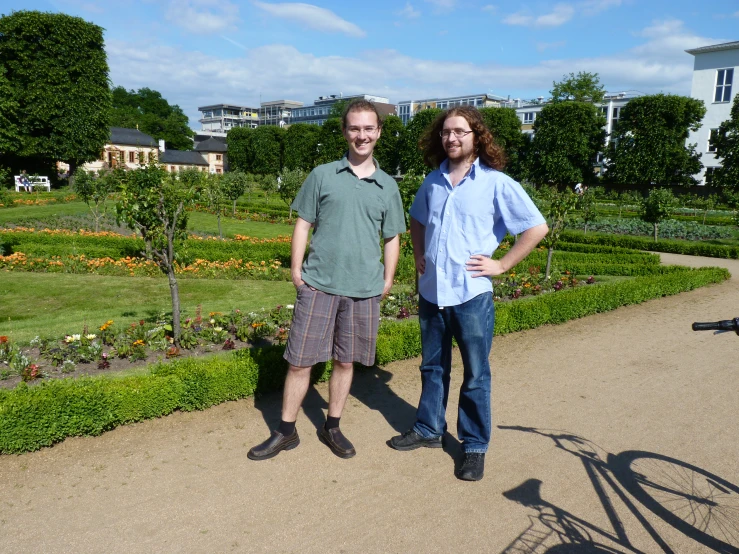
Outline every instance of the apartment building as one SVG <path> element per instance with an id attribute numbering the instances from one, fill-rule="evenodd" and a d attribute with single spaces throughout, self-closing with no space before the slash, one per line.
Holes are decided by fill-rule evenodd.
<path id="1" fill-rule="evenodd" d="M 697 144 L 697 150 L 701 156 L 701 162 L 704 167 L 696 177 L 701 185 L 710 185 L 712 172 L 721 165 L 716 156 L 716 150 L 712 140 L 721 123 L 729 119 L 732 103 L 737 93 L 736 87 L 733 87 L 734 76 L 739 68 L 739 41 L 725 43 L 686 50 L 687 53 L 695 56 L 691 92 L 691 97 L 704 101 L 706 111 L 701 127 L 696 131 L 692 132 L 687 140 L 688 144 Z"/>
<path id="2" fill-rule="evenodd" d="M 340 94 L 338 95 L 319 96 L 312 105 L 300 107 L 292 110 L 290 124 L 299 123 L 304 123 L 318 125 L 323 125 L 328 118 L 334 105 L 338 102 L 343 101 L 351 101 L 357 99 L 363 99 L 374 103 L 382 117 L 389 115 L 396 115 L 396 106 L 389 103 L 389 98 L 366 94 L 344 96 Z"/>
<path id="3" fill-rule="evenodd" d="M 397 103 L 397 114 L 406 126 L 419 110 L 434 108 L 447 109 L 458 106 L 467 105 L 479 108 L 488 107 L 500 107 L 511 100 L 505 98 L 487 94 L 476 94 L 472 95 L 442 98 L 437 98 L 421 100 L 408 100 Z"/>
<path id="4" fill-rule="evenodd" d="M 290 100 L 275 100 L 277 101 L 262 102 L 259 111 L 259 125 L 270 125 L 283 127 L 291 122 L 292 111 L 303 106 L 302 102 Z"/>
<path id="5" fill-rule="evenodd" d="M 259 123 L 259 109 L 251 107 L 226 104 L 214 104 L 216 105 L 202 106 L 197 109 L 203 114 L 199 121 L 201 124 L 201 131 L 207 132 L 215 134 L 221 133 L 225 133 L 232 128 L 237 127 L 257 127 Z"/>

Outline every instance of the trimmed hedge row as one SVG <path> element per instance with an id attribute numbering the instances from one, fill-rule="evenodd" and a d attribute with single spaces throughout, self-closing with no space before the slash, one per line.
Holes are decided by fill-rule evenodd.
<path id="1" fill-rule="evenodd" d="M 660 265 L 660 259 L 659 255 L 646 252 L 636 251 L 621 253 L 586 253 L 567 251 L 561 251 L 555 250 L 552 260 L 553 264 L 561 268 L 570 269 L 570 264 L 592 263 L 597 264 L 633 264 L 656 265 Z M 540 265 L 542 270 L 546 263 L 547 252 L 537 250 L 528 255 L 521 263 L 526 266 L 536 265 Z"/>
<path id="2" fill-rule="evenodd" d="M 21 251 L 28 256 L 46 257 L 84 254 L 89 258 L 109 257 L 115 259 L 129 257 L 140 257 L 144 247 L 143 240 L 126 237 L 102 237 L 37 233 L 0 233 L 0 252 L 6 255 Z M 193 240 L 188 238 L 178 254 L 181 261 L 186 264 L 198 259 L 213 261 L 227 261 L 232 258 L 255 262 L 277 259 L 284 265 L 290 265 L 290 242 L 254 244 L 243 241 Z"/>
<path id="3" fill-rule="evenodd" d="M 601 245 L 620 247 L 641 250 L 720 258 L 739 259 L 739 246 L 720 245 L 701 242 L 694 242 L 670 240 L 661 240 L 655 241 L 649 238 L 620 235 L 588 234 L 578 233 L 571 231 L 564 231 L 561 236 L 562 240 L 569 243 L 575 243 Z"/>
<path id="4" fill-rule="evenodd" d="M 0 389 L 0 453 L 21 453 L 51 445 L 69 436 L 96 435 L 120 425 L 166 415 L 176 410 L 193 410 L 281 388 L 287 366 L 282 356 L 285 347 L 273 346 L 265 348 L 244 349 L 224 356 L 185 359 L 153 366 L 149 375 L 51 380 L 29 388 L 24 382 L 12 390 Z M 549 324 L 554 324 L 640 302 L 693 289 L 728 279 L 730 272 L 721 268 L 699 268 L 670 267 L 667 274 L 635 278 L 631 280 L 575 288 L 512 302 L 499 303 L 496 308 L 495 332 L 499 335 Z M 377 343 L 377 364 L 384 365 L 392 361 L 420 355 L 420 331 L 417 321 L 382 322 Z M 330 371 L 330 363 L 314 367 L 314 380 L 326 380 Z"/>

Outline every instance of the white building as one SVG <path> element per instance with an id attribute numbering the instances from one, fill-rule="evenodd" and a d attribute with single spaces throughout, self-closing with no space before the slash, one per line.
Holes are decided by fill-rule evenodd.
<path id="1" fill-rule="evenodd" d="M 712 144 L 712 135 L 717 131 L 720 124 L 730 118 L 731 105 L 737 91 L 733 84 L 734 77 L 739 64 L 739 41 L 731 42 L 688 50 L 686 52 L 695 56 L 691 92 L 692 97 L 703 101 L 707 110 L 700 128 L 689 135 L 688 144 L 696 144 L 704 169 L 696 177 L 701 185 L 710 184 L 711 174 L 716 167 L 721 167 L 715 156 L 715 148 Z"/>
<path id="2" fill-rule="evenodd" d="M 353 100 L 360 99 L 366 100 L 374 103 L 380 114 L 383 117 L 390 114 L 395 115 L 395 106 L 389 103 L 389 98 L 373 95 L 363 94 L 344 96 L 341 94 L 335 95 L 322 96 L 315 100 L 313 105 L 305 106 L 292 109 L 289 124 L 304 123 L 318 125 L 323 125 L 328 118 L 332 110 L 334 104 L 341 101 L 345 101 L 349 102 Z"/>
<path id="3" fill-rule="evenodd" d="M 235 127 L 249 127 L 253 128 L 258 126 L 259 118 L 259 109 L 250 107 L 225 104 L 217 104 L 197 108 L 203 114 L 199 121 L 201 124 L 201 131 L 216 136 L 224 136 L 227 131 Z"/>
<path id="4" fill-rule="evenodd" d="M 399 102 L 397 107 L 398 115 L 405 126 L 409 122 L 418 111 L 432 108 L 447 109 L 458 106 L 467 105 L 478 108 L 489 107 L 500 107 L 510 100 L 508 99 L 487 94 L 475 94 L 471 95 L 421 100 L 408 100 Z"/>

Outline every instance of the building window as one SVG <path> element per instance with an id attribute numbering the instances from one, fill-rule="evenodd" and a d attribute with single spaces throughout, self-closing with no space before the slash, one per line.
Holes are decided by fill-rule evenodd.
<path id="1" fill-rule="evenodd" d="M 718 128 L 713 128 L 715 129 L 710 129 L 709 133 L 707 151 L 710 152 L 717 152 L 717 148 L 714 142 L 718 134 Z"/>
<path id="2" fill-rule="evenodd" d="M 705 185 L 707 186 L 711 186 L 714 174 L 714 172 L 716 168 L 714 167 L 707 167 L 705 171 Z"/>
<path id="3" fill-rule="evenodd" d="M 535 118 L 535 112 L 525 112 L 523 115 L 523 123 L 526 124 L 531 124 L 534 122 Z"/>
<path id="4" fill-rule="evenodd" d="M 715 91 L 714 102 L 728 102 L 730 101 L 733 78 L 733 68 L 729 69 L 721 69 L 717 71 L 716 86 Z"/>
<path id="5" fill-rule="evenodd" d="M 620 117 L 620 107 L 613 107 L 612 117 L 611 124 L 611 128 L 613 129 L 617 123 Z"/>
<path id="6" fill-rule="evenodd" d="M 222 161 L 222 155 L 220 154 L 216 154 L 216 161 Z"/>
<path id="7" fill-rule="evenodd" d="M 128 154 L 128 162 L 131 163 L 135 163 L 136 159 L 135 158 L 135 152 L 131 151 L 129 151 Z"/>
<path id="8" fill-rule="evenodd" d="M 222 169 L 218 168 L 216 168 L 216 172 L 217 174 L 221 174 L 222 173 Z"/>

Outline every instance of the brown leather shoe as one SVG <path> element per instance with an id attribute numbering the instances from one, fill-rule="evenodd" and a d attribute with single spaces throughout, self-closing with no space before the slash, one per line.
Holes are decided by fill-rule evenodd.
<path id="1" fill-rule="evenodd" d="M 291 450 L 299 445 L 300 440 L 296 429 L 291 435 L 285 436 L 276 430 L 272 432 L 271 437 L 262 443 L 250 449 L 246 456 L 252 460 L 263 460 L 273 458 L 283 450 Z"/>
<path id="2" fill-rule="evenodd" d="M 319 433 L 319 437 L 331 450 L 336 456 L 343 458 L 350 458 L 356 455 L 356 451 L 352 444 L 343 434 L 339 428 L 326 429 L 324 426 Z"/>

